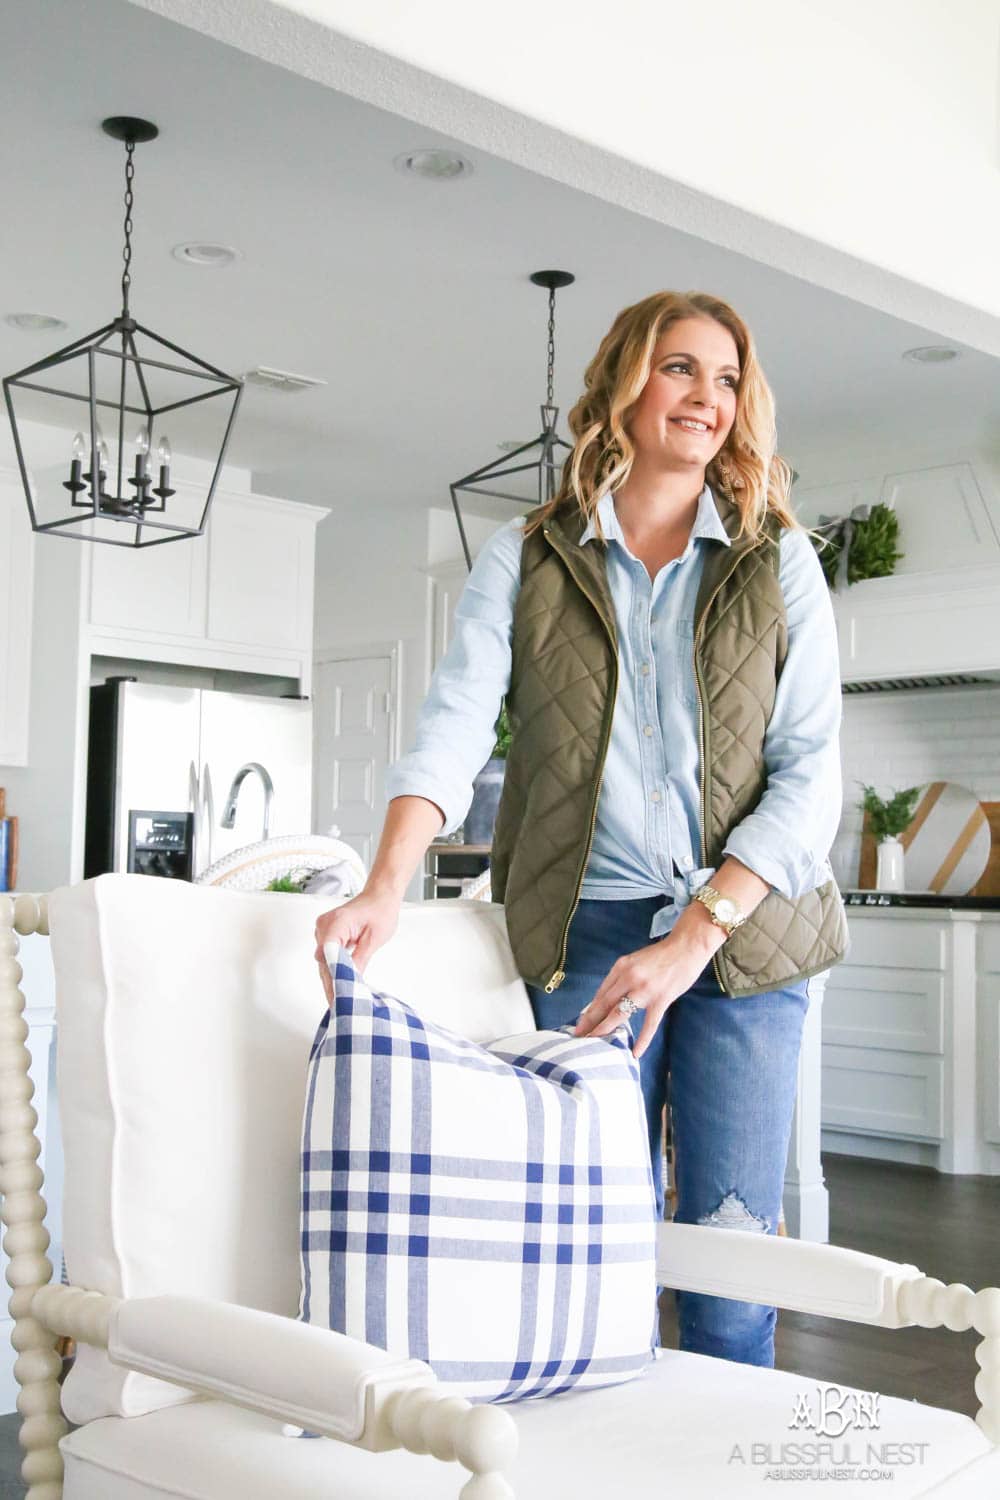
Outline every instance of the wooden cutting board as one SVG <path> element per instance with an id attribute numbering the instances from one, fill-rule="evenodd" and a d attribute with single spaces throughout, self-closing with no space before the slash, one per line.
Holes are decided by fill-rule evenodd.
<path id="1" fill-rule="evenodd" d="M 1000 802 L 982 802 L 981 806 L 989 824 L 992 838 L 989 861 L 981 877 L 967 894 L 978 896 L 1000 897 Z M 870 830 L 870 820 L 867 812 L 864 816 L 858 879 L 858 889 L 875 889 L 877 864 L 876 841 Z M 900 836 L 904 849 L 908 844 L 907 831 Z"/>

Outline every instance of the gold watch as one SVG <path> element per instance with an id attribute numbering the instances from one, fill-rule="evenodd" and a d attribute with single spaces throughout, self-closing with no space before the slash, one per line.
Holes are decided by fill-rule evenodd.
<path id="1" fill-rule="evenodd" d="M 730 897 L 725 896 L 710 884 L 705 884 L 693 893 L 692 899 L 701 902 L 709 911 L 713 922 L 725 931 L 728 936 L 747 919 L 746 914 L 741 911 L 737 903 Z"/>

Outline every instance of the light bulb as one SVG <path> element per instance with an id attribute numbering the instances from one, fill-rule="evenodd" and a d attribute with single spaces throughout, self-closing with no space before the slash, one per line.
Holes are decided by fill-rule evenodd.
<path id="1" fill-rule="evenodd" d="M 109 456 L 108 447 L 106 441 L 101 437 L 98 443 L 99 464 L 106 467 L 109 461 Z"/>
<path id="2" fill-rule="evenodd" d="M 140 454 L 147 454 L 150 446 L 148 429 L 144 427 L 137 432 L 135 439 L 135 444 Z"/>
<path id="3" fill-rule="evenodd" d="M 157 450 L 160 463 L 166 466 L 170 466 L 172 455 L 169 440 L 165 434 L 161 439 Z"/>
<path id="4" fill-rule="evenodd" d="M 73 457 L 78 460 L 86 458 L 87 446 L 82 432 L 77 432 L 72 441 L 72 449 Z"/>

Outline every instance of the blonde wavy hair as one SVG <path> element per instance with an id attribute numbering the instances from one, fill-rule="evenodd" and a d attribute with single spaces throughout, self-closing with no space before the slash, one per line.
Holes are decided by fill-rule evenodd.
<path id="1" fill-rule="evenodd" d="M 776 453 L 775 399 L 759 363 L 749 328 L 729 304 L 709 293 L 662 291 L 620 311 L 584 373 L 585 391 L 568 414 L 568 421 L 575 443 L 563 466 L 560 484 L 553 498 L 529 514 L 523 533 L 528 536 L 556 512 L 575 503 L 587 524 L 604 494 L 621 486 L 631 471 L 635 449 L 623 425 L 649 378 L 654 351 L 659 338 L 674 322 L 691 317 L 712 318 L 730 331 L 738 349 L 740 370 L 735 420 L 722 448 L 706 467 L 707 484 L 737 505 L 741 520 L 738 536 L 760 541 L 767 514 L 776 515 L 783 527 L 802 529 L 790 506 L 791 467 Z"/>

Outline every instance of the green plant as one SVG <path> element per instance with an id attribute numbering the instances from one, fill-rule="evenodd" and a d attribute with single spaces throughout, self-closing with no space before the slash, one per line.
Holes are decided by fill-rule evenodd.
<path id="1" fill-rule="evenodd" d="M 302 893 L 305 885 L 314 872 L 310 869 L 296 875 L 288 874 L 276 877 L 265 887 L 266 891 L 293 893 Z"/>
<path id="2" fill-rule="evenodd" d="M 495 727 L 496 741 L 491 752 L 491 757 L 506 758 L 509 751 L 512 733 L 505 698 Z"/>
<path id="3" fill-rule="evenodd" d="M 890 576 L 903 554 L 897 546 L 899 530 L 898 516 L 885 504 L 879 503 L 872 506 L 867 518 L 853 521 L 847 569 L 847 583 L 851 584 L 877 577 Z M 844 528 L 840 526 L 826 538 L 813 538 L 828 586 L 834 586 L 843 549 Z"/>
<path id="4" fill-rule="evenodd" d="M 861 804 L 862 810 L 869 815 L 871 829 L 877 840 L 898 836 L 907 828 L 912 820 L 918 798 L 923 788 L 918 786 L 898 791 L 887 801 L 880 798 L 873 787 L 859 782 L 863 789 L 864 795 Z"/>

